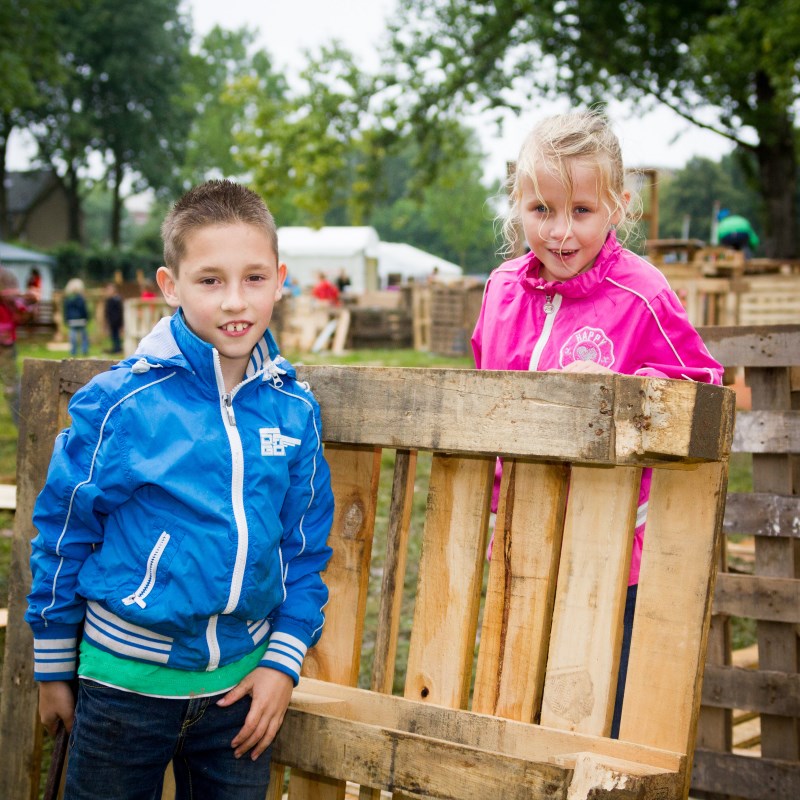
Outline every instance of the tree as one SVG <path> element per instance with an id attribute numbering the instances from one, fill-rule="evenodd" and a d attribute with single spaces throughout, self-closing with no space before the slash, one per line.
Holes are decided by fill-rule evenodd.
<path id="1" fill-rule="evenodd" d="M 40 155 L 58 170 L 71 201 L 71 238 L 80 239 L 80 208 L 83 190 L 82 179 L 91 153 L 99 153 L 106 168 L 105 179 L 112 193 L 111 241 L 119 244 L 123 182 L 130 178 L 133 192 L 147 185 L 157 188 L 174 185 L 193 112 L 182 91 L 188 51 L 190 32 L 178 11 L 179 0 L 146 0 L 121 6 L 114 0 L 74 0 L 58 9 L 60 59 L 68 74 L 64 82 L 44 82 L 40 90 L 46 100 L 26 119 L 39 144 Z"/>
<path id="2" fill-rule="evenodd" d="M 259 97 L 257 110 L 252 125 L 238 135 L 240 159 L 251 175 L 253 187 L 265 197 L 279 224 L 308 224 L 319 227 L 338 212 L 353 224 L 360 224 L 364 214 L 363 197 L 369 192 L 361 173 L 367 139 L 364 123 L 369 101 L 368 80 L 355 65 L 352 55 L 335 43 L 323 48 L 317 57 L 311 58 L 300 76 L 303 86 L 296 94 L 274 93 Z"/>
<path id="3" fill-rule="evenodd" d="M 62 3 L 46 0 L 0 0 L 0 238 L 6 238 L 10 232 L 6 230 L 7 220 L 6 159 L 8 139 L 13 129 L 19 125 L 26 112 L 39 107 L 43 100 L 39 87 L 42 81 L 56 83 L 64 77 L 55 46 L 58 40 L 57 11 Z"/>
<path id="4" fill-rule="evenodd" d="M 216 26 L 204 37 L 196 57 L 191 64 L 185 87 L 186 96 L 196 112 L 188 139 L 181 175 L 184 189 L 210 178 L 240 175 L 243 169 L 242 160 L 238 157 L 237 136 L 245 133 L 254 119 L 258 102 L 282 100 L 288 91 L 285 77 L 273 70 L 271 58 L 265 50 L 259 50 L 250 54 L 255 35 L 246 29 L 229 31 Z"/>
<path id="5" fill-rule="evenodd" d="M 496 0 L 490 3 L 471 0 L 400 0 L 400 11 L 393 26 L 393 50 L 384 83 L 386 97 L 417 127 L 469 105 L 514 107 L 522 96 L 566 94 L 581 102 L 594 102 L 610 96 L 642 103 L 648 99 L 663 103 L 691 122 L 719 133 L 754 155 L 758 166 L 755 178 L 764 209 L 765 250 L 771 255 L 793 257 L 799 248 L 796 197 L 797 140 L 793 110 L 800 93 L 797 74 L 800 49 L 800 0 L 690 0 L 611 2 L 607 0 Z M 398 85 L 410 86 L 415 101 L 410 103 L 408 89 L 399 93 Z M 709 105 L 714 108 L 715 121 L 708 122 Z"/>
<path id="6" fill-rule="evenodd" d="M 689 237 L 709 241 L 715 207 L 726 208 L 751 220 L 761 235 L 761 230 L 757 224 L 758 204 L 757 193 L 747 188 L 738 159 L 732 154 L 724 156 L 720 163 L 701 157 L 692 158 L 683 169 L 676 171 L 673 175 L 664 177 L 660 194 L 660 206 L 659 210 L 660 234 L 665 238 L 676 238 L 681 236 L 685 217 L 689 218 Z"/>

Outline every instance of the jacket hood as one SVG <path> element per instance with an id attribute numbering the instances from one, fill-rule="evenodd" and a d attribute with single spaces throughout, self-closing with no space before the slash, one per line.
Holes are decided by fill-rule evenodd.
<path id="1" fill-rule="evenodd" d="M 588 270 L 565 281 L 548 281 L 538 276 L 543 263 L 531 252 L 525 257 L 528 261 L 523 277 L 523 282 L 527 283 L 529 287 L 549 294 L 559 294 L 565 297 L 583 297 L 591 295 L 602 282 L 617 259 L 621 246 L 617 241 L 615 231 L 611 229 L 592 267 Z"/>
<path id="2" fill-rule="evenodd" d="M 164 366 L 185 368 L 215 384 L 216 380 L 214 364 L 215 347 L 196 336 L 187 326 L 182 311 L 178 310 L 173 316 L 162 318 L 140 342 L 133 356 L 122 363 L 133 365 L 142 360 L 153 360 Z M 245 372 L 245 380 L 263 373 L 264 381 L 285 374 L 292 378 L 297 377 L 294 368 L 280 353 L 271 333 L 268 329 L 253 350 Z"/>

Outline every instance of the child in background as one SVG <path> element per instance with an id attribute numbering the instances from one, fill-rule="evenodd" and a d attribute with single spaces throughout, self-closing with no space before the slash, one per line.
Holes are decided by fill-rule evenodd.
<path id="1" fill-rule="evenodd" d="M 537 125 L 524 141 L 510 185 L 511 209 L 503 228 L 510 249 L 514 250 L 520 226 L 531 251 L 498 267 L 490 274 L 472 341 L 476 366 L 480 369 L 551 370 L 591 373 L 617 372 L 622 374 L 721 383 L 722 366 L 711 357 L 663 275 L 651 264 L 621 246 L 614 230 L 626 222 L 630 198 L 624 187 L 624 173 L 620 145 L 605 116 L 595 111 L 578 111 L 547 118 Z M 617 738 L 635 605 L 651 471 L 643 471 L 625 612 L 624 631 L 612 735 Z M 496 509 L 498 482 L 492 508 Z"/>
<path id="2" fill-rule="evenodd" d="M 269 780 L 269 747 L 282 721 L 306 651 L 321 635 L 328 592 L 320 576 L 331 554 L 326 542 L 334 511 L 329 472 L 322 453 L 319 405 L 280 354 L 267 328 L 286 273 L 279 260 L 275 224 L 260 196 L 229 181 L 211 181 L 188 192 L 171 210 L 162 227 L 165 266 L 158 270 L 158 284 L 176 314 L 160 321 L 134 354 L 78 391 L 70 404 L 71 427 L 58 436 L 45 486 L 35 505 L 32 560 L 33 584 L 26 618 L 33 630 L 40 717 L 52 733 L 60 719 L 71 732 L 65 799 L 160 798 L 165 767 L 173 760 L 178 798 L 264 800 Z M 77 642 L 82 623 L 77 708 L 68 682 L 75 675 Z"/>
<path id="3" fill-rule="evenodd" d="M 79 278 L 73 278 L 68 281 L 64 291 L 63 311 L 64 321 L 68 328 L 69 333 L 71 356 L 78 356 L 80 347 L 80 354 L 87 356 L 89 347 L 88 326 L 89 313 L 85 297 L 85 289 L 83 281 Z"/>

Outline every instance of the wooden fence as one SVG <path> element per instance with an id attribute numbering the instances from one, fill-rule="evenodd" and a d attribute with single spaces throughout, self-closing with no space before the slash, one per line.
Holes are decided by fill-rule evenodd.
<path id="1" fill-rule="evenodd" d="M 304 676 L 275 745 L 271 798 L 281 797 L 283 764 L 290 766 L 290 798 L 342 798 L 347 780 L 360 784 L 360 798 L 375 798 L 381 789 L 412 796 L 479 800 L 499 798 L 666 800 L 685 797 L 699 704 L 732 429 L 733 392 L 717 386 L 637 377 L 325 366 L 299 370 L 318 396 L 337 509 L 330 538 L 334 555 L 324 577 L 331 591 L 325 634 L 306 659 Z M 32 508 L 72 392 L 108 363 L 70 360 L 61 363 L 26 361 L 22 390 L 34 412 L 24 419 L 20 435 L 18 501 L 10 578 L 9 625 L 0 712 L 0 797 L 35 798 L 41 743 L 32 673 L 30 632 L 22 621 L 27 590 Z M 431 451 L 426 513 L 403 698 L 389 694 L 396 663 L 399 612 L 418 451 Z M 624 602 L 642 466 L 655 467 L 619 741 L 608 738 L 614 701 Z M 371 691 L 354 689 L 359 675 L 382 449 L 396 450 Z M 506 458 L 485 604 L 481 604 L 490 498 L 497 454 Z"/>
<path id="2" fill-rule="evenodd" d="M 692 783 L 693 793 L 704 791 L 715 797 L 733 797 L 751 800 L 780 800 L 800 797 L 800 653 L 798 635 L 800 617 L 800 429 L 800 325 L 745 328 L 707 328 L 700 331 L 713 355 L 727 367 L 742 367 L 752 394 L 752 411 L 738 411 L 733 446 L 734 452 L 752 454 L 753 492 L 728 494 L 724 530 L 728 537 L 755 537 L 755 556 L 752 574 L 741 574 L 741 566 L 735 570 L 723 550 L 715 598 Z M 757 670 L 732 665 L 730 635 L 730 616 L 757 620 Z M 735 751 L 733 732 L 734 716 L 743 713 L 760 716 L 760 750 Z"/>

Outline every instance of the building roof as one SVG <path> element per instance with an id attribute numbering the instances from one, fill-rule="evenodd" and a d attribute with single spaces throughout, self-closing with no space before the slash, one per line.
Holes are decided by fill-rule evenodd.
<path id="1" fill-rule="evenodd" d="M 378 235 L 374 228 L 366 226 L 327 226 L 319 229 L 297 226 L 287 226 L 278 229 L 278 240 L 281 256 L 311 256 L 346 257 L 358 255 L 364 255 L 368 257 L 377 257 Z"/>
<path id="2" fill-rule="evenodd" d="M 55 264 L 55 259 L 49 256 L 0 241 L 0 260 L 4 265 L 21 264 L 25 264 L 46 265 L 51 266 Z"/>
<path id="3" fill-rule="evenodd" d="M 56 181 L 54 172 L 49 169 L 38 169 L 40 170 L 17 171 L 6 172 L 8 207 L 8 214 L 23 214 L 27 212 L 52 190 Z"/>

